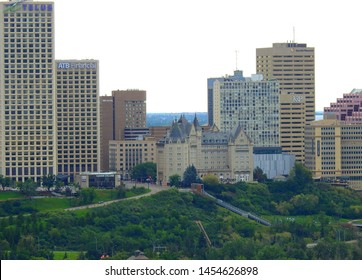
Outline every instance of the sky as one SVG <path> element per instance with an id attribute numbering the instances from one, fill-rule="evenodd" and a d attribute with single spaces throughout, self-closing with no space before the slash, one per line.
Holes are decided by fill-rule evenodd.
<path id="1" fill-rule="evenodd" d="M 147 91 L 147 112 L 207 112 L 207 78 L 229 75 L 237 68 L 244 71 L 244 77 L 256 73 L 255 60 L 256 48 L 272 47 L 272 43 L 292 41 L 303 43 L 315 48 L 316 77 L 316 109 L 321 110 L 339 97 L 355 88 L 362 88 L 361 22 L 359 1 L 351 0 L 338 1 L 292 0 L 260 0 L 256 1 L 230 0 L 110 0 L 104 1 L 82 0 L 55 0 L 55 21 L 56 59 L 96 59 L 100 61 L 100 95 L 111 95 L 112 90 L 138 89 Z"/>

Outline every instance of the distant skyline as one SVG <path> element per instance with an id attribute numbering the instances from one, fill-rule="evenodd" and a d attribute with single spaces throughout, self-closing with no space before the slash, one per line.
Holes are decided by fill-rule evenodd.
<path id="1" fill-rule="evenodd" d="M 362 88 L 361 72 L 362 56 L 359 41 L 359 2 L 353 0 L 324 2 L 308 0 L 301 2 L 282 0 L 237 1 L 239 0 L 209 1 L 126 0 L 93 1 L 79 0 L 55 0 L 55 21 L 56 59 L 96 59 L 100 61 L 100 95 L 111 95 L 111 90 L 138 89 L 147 90 L 147 112 L 207 112 L 207 78 L 218 77 L 233 73 L 236 68 L 243 70 L 245 77 L 255 73 L 255 56 L 256 48 L 271 47 L 273 43 L 292 41 L 303 43 L 315 48 L 316 64 L 316 110 L 321 111 L 332 102 L 354 88 Z"/>

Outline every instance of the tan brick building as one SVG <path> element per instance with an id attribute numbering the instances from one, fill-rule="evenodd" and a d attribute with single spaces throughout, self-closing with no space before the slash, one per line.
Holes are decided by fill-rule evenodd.
<path id="1" fill-rule="evenodd" d="M 120 174 L 122 179 L 130 179 L 130 171 L 135 165 L 148 162 L 152 162 L 156 163 L 156 139 L 153 137 L 145 137 L 144 140 L 113 140 L 109 141 L 109 167 L 110 171 L 115 171 Z"/>
<path id="2" fill-rule="evenodd" d="M 58 174 L 68 175 L 71 181 L 75 180 L 75 175 L 81 172 L 99 172 L 100 150 L 99 101 L 99 62 L 96 60 L 56 60 L 56 82 L 57 86 L 56 95 L 57 146 L 58 154 L 57 158 Z"/>
<path id="3" fill-rule="evenodd" d="M 256 72 L 263 74 L 266 80 L 277 79 L 279 83 L 280 91 L 280 141 L 283 151 L 295 155 L 297 161 L 304 162 L 304 145 L 305 125 L 315 120 L 315 56 L 313 47 L 307 47 L 307 44 L 302 44 L 294 43 L 274 43 L 272 48 L 260 48 L 256 49 Z"/>
<path id="4" fill-rule="evenodd" d="M 336 120 L 329 119 L 312 122 L 306 129 L 306 135 L 305 139 L 306 145 L 306 156 L 305 163 L 306 167 L 312 171 L 314 177 L 325 180 L 346 180 L 351 187 L 362 190 L 362 124 L 349 124 Z"/>

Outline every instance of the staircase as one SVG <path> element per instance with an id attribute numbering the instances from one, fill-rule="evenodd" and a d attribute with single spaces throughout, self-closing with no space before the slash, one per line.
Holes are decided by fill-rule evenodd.
<path id="1" fill-rule="evenodd" d="M 208 246 L 211 247 L 212 247 L 212 245 L 211 241 L 208 236 L 207 233 L 204 228 L 201 222 L 202 221 L 195 221 L 195 223 L 196 223 L 203 234 L 206 240 Z"/>

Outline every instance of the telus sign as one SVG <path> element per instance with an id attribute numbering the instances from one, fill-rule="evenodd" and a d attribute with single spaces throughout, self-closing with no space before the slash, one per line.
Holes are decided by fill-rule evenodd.
<path id="1" fill-rule="evenodd" d="M 48 11 L 53 11 L 53 5 L 51 4 L 31 4 L 26 3 L 26 0 L 19 0 L 15 2 L 14 2 L 11 4 L 6 4 L 4 8 L 4 12 L 17 12 L 21 11 L 28 12 L 34 12 L 32 11 L 38 12 L 36 11 L 42 12 L 46 12 L 44 11 L 50 12 Z"/>

